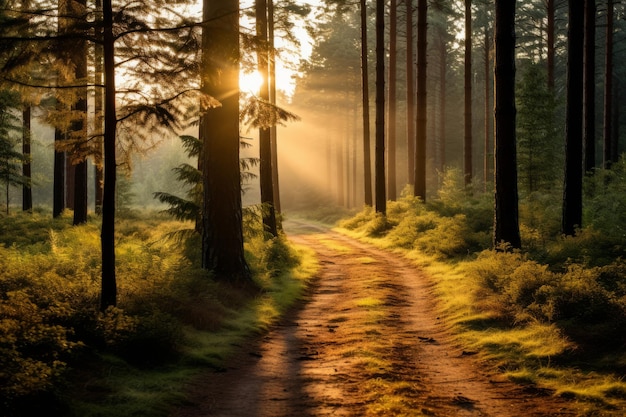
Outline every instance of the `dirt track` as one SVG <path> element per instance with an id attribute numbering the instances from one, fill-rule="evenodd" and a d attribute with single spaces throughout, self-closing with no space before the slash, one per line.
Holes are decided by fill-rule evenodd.
<path id="1" fill-rule="evenodd" d="M 225 372 L 207 374 L 194 384 L 190 405 L 173 413 L 172 417 L 226 416 L 233 417 L 382 416 L 394 415 L 527 417 L 536 416 L 576 416 L 575 405 L 537 390 L 532 390 L 510 383 L 497 376 L 471 352 L 465 352 L 454 343 L 443 322 L 437 315 L 428 278 L 402 258 L 328 230 L 302 223 L 292 222 L 286 225 L 290 240 L 315 249 L 322 267 L 307 299 L 302 306 L 265 336 L 251 342 L 230 362 Z"/>

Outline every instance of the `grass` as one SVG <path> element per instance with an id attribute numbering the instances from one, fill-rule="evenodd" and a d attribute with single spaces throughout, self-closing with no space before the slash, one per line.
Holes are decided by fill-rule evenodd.
<path id="1" fill-rule="evenodd" d="M 626 407 L 625 385 L 621 371 L 626 368 L 626 352 L 607 337 L 621 335 L 620 311 L 626 311 L 625 284 L 620 264 L 586 266 L 585 259 L 601 259 L 587 256 L 610 244 L 610 233 L 604 243 L 602 235 L 591 231 L 583 232 L 577 237 L 546 242 L 545 233 L 533 229 L 543 236 L 544 242 L 530 241 L 533 253 L 507 254 L 488 251 L 479 256 L 484 249 L 489 247 L 488 234 L 480 231 L 489 221 L 484 203 L 462 206 L 469 196 L 459 196 L 444 204 L 439 199 L 427 206 L 407 196 L 398 202 L 389 202 L 387 220 L 383 223 L 369 207 L 350 219 L 339 222 L 337 231 L 405 256 L 431 278 L 441 316 L 456 334 L 458 342 L 466 350 L 479 352 L 479 357 L 513 381 L 545 388 L 584 404 L 589 415 L 619 415 Z M 539 259 L 550 259 L 552 263 L 547 266 L 530 258 L 536 254 Z M 392 226 L 381 233 L 381 223 Z M 612 254 L 621 247 L 611 246 Z"/>
<path id="2" fill-rule="evenodd" d="M 319 267 L 310 249 L 291 245 L 283 237 L 265 241 L 260 233 L 250 233 L 245 240 L 246 258 L 254 274 L 256 291 L 213 280 L 207 272 L 196 267 L 200 247 L 197 237 L 186 237 L 179 232 L 192 226 L 158 215 L 150 214 L 118 220 L 116 250 L 119 306 L 102 314 L 97 311 L 100 271 L 99 225 L 96 218 L 79 227 L 72 227 L 70 213 L 53 222 L 48 212 L 0 218 L 3 244 L 0 248 L 0 288 L 4 297 L 0 300 L 0 347 L 4 353 L 2 359 L 0 414 L 41 413 L 87 417 L 167 416 L 175 405 L 185 403 L 186 384 L 199 372 L 213 368 L 220 368 L 243 340 L 266 330 L 302 296 L 309 280 Z"/>

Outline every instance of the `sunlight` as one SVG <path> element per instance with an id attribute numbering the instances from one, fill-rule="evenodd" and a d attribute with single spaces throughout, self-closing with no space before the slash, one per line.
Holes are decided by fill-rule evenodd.
<path id="1" fill-rule="evenodd" d="M 261 75 L 258 71 L 246 72 L 241 71 L 239 79 L 240 86 L 240 90 L 244 92 L 254 94 L 258 94 L 259 91 L 263 83 L 263 79 Z"/>

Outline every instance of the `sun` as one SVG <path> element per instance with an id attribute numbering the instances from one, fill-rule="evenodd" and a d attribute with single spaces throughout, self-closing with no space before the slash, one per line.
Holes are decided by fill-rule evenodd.
<path id="1" fill-rule="evenodd" d="M 239 79 L 240 90 L 247 93 L 256 94 L 258 93 L 263 83 L 263 79 L 261 75 L 258 71 L 246 72 L 241 71 Z"/>

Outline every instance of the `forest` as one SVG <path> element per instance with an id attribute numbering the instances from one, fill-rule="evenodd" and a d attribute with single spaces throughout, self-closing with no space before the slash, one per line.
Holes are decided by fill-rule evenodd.
<path id="1" fill-rule="evenodd" d="M 455 410 L 503 416 L 536 415 L 621 416 L 626 410 L 626 171 L 623 110 L 626 94 L 626 5 L 609 0 L 0 0 L 0 407 L 0 416 L 210 416 L 196 386 L 212 379 L 216 397 L 224 395 L 219 385 L 240 385 L 238 381 L 221 382 L 243 355 L 265 360 L 272 345 L 246 353 L 251 339 L 272 340 L 276 328 L 305 328 L 309 310 L 323 330 L 298 336 L 295 361 L 305 382 L 327 347 L 349 342 L 339 356 L 352 364 L 346 374 L 327 376 L 278 409 L 247 403 L 259 415 L 327 415 L 329 408 L 343 415 L 384 416 L 457 415 Z M 428 344 L 437 346 L 441 345 L 488 372 L 487 385 L 512 384 L 501 409 L 483 398 L 450 394 L 452 399 L 433 401 L 424 368 L 410 368 Z M 408 341 L 404 335 L 416 330 L 394 319 L 432 314 L 444 333 Z M 349 405 L 314 396 L 324 379 L 339 391 L 359 380 L 342 398 L 359 398 Z M 324 287 L 342 275 L 346 291 L 324 309 L 316 303 L 338 289 Z M 332 269 L 348 261 L 361 263 L 356 276 Z M 394 273 L 389 255 L 408 263 L 410 272 Z M 416 308 L 414 294 L 427 294 L 433 310 Z M 510 403 L 519 394 L 535 414 Z M 341 333 L 349 325 L 362 336 Z M 363 291 L 354 302 L 347 302 L 353 291 Z M 388 272 L 376 267 L 390 261 Z"/>

